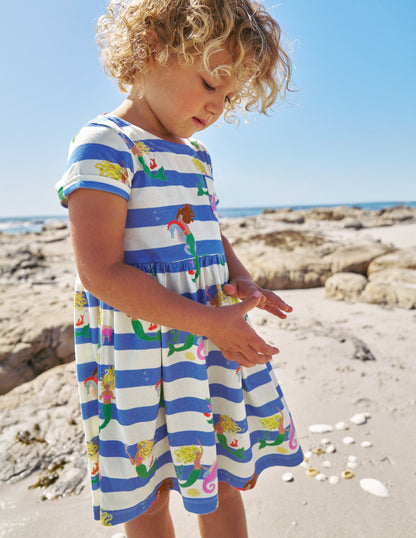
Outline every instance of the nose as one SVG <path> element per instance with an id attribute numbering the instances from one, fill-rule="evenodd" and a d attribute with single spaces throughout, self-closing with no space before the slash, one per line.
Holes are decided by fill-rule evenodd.
<path id="1" fill-rule="evenodd" d="M 206 105 L 206 109 L 209 114 L 218 118 L 222 113 L 224 109 L 225 98 L 220 92 L 216 92 L 214 95 L 210 95 L 208 101 Z"/>

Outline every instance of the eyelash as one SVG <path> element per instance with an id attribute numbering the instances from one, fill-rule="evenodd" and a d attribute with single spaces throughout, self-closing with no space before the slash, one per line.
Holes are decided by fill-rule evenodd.
<path id="1" fill-rule="evenodd" d="M 206 80 L 202 79 L 203 84 L 206 90 L 207 90 L 211 92 L 215 91 L 216 88 L 210 85 Z M 225 102 L 230 105 L 231 101 L 230 97 L 226 96 L 225 98 Z"/>

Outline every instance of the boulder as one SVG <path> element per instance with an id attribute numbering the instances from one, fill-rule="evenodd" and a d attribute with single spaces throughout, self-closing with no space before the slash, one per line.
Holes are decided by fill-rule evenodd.
<path id="1" fill-rule="evenodd" d="M 323 259 L 330 262 L 331 266 L 331 273 L 334 274 L 340 272 L 351 272 L 366 275 L 369 264 L 376 258 L 393 250 L 392 247 L 376 242 L 369 242 L 356 245 L 348 245 L 337 248 Z"/>
<path id="2" fill-rule="evenodd" d="M 368 267 L 368 274 L 371 275 L 377 272 L 386 270 L 387 269 L 409 269 L 416 270 L 416 246 L 403 249 L 399 249 L 376 258 L 377 259 L 372 260 Z"/>
<path id="3" fill-rule="evenodd" d="M 365 276 L 355 273 L 343 272 L 345 273 L 337 273 L 328 278 L 325 283 L 325 287 L 326 297 L 337 300 L 346 300 L 352 302 L 357 301 L 368 282 Z"/>

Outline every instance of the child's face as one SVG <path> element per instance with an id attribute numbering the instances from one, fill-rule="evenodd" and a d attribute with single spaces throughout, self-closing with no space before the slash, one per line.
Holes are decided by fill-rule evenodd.
<path id="1" fill-rule="evenodd" d="M 196 59 L 191 67 L 184 67 L 179 64 L 176 59 L 171 59 L 165 67 L 152 60 L 149 71 L 145 75 L 143 86 L 143 97 L 135 100 L 135 105 L 140 117 L 140 126 L 158 136 L 162 138 L 176 142 L 182 142 L 182 138 L 187 138 L 213 124 L 222 114 L 226 100 L 235 96 L 235 82 L 231 77 L 213 78 L 203 67 L 202 63 Z M 211 63 L 212 68 L 221 65 L 231 65 L 232 59 L 228 52 L 224 51 L 213 55 Z"/>

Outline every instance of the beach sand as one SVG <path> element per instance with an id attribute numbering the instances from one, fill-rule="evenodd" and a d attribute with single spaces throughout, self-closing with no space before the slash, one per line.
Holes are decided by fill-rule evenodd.
<path id="1" fill-rule="evenodd" d="M 359 303 L 351 304 L 327 299 L 323 288 L 304 290 L 286 290 L 278 293 L 295 309 L 286 321 L 280 321 L 257 309 L 251 317 L 261 334 L 280 349 L 272 364 L 290 407 L 304 453 L 313 452 L 307 463 L 295 468 L 275 468 L 267 470 L 261 475 L 254 490 L 242 493 L 247 513 L 250 538 L 276 537 L 315 538 L 389 538 L 397 536 L 410 538 L 416 535 L 416 481 L 415 460 L 416 358 L 415 343 L 416 311 Z M 19 483 L 1 485 L 0 490 L 0 538 L 38 538 L 109 537 L 120 538 L 124 536 L 122 526 L 105 528 L 92 520 L 88 482 L 80 495 L 54 501 L 41 501 L 39 491 L 26 489 L 36 480 L 31 477 Z M 196 516 L 186 513 L 178 493 L 172 492 L 171 505 L 177 538 L 198 538 Z M 402 248 L 416 243 L 416 224 L 361 231 Z M 337 485 L 308 476 L 306 467 L 313 468 L 328 476 L 340 476 L 343 470 L 351 470 L 355 475 L 349 479 L 341 478 Z M 359 481 L 368 478 L 377 479 L 387 488 L 388 497 L 380 497 L 363 490 Z M 311 433 L 308 427 L 317 424 L 330 425 L 334 430 L 326 433 Z M 312 451 L 328 446 L 320 441 L 327 439 L 335 446 L 336 452 L 319 454 Z M 349 420 L 358 413 L 366 413 L 366 422 L 358 426 Z M 348 430 L 338 430 L 334 426 L 343 420 L 348 426 Z M 289 471 L 294 479 L 286 483 L 281 477 Z M 354 444 L 344 444 L 344 437 L 354 438 Z M 356 354 L 368 357 L 373 356 L 375 360 L 360 360 Z M 364 441 L 370 441 L 373 446 L 365 448 L 360 445 Z"/>

